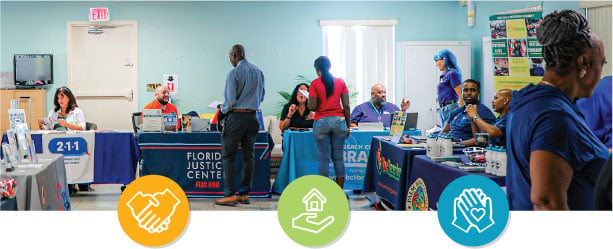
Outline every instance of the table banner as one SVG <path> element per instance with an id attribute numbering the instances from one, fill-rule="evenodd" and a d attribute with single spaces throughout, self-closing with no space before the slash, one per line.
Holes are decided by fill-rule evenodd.
<path id="1" fill-rule="evenodd" d="M 76 183 L 90 183 L 94 181 L 94 164 L 95 132 L 79 132 L 77 133 L 53 133 L 42 135 L 43 155 L 58 154 L 64 155 L 64 161 L 66 169 L 66 174 L 67 182 L 71 184 Z"/>
<path id="2" fill-rule="evenodd" d="M 217 132 L 205 132 L 203 133 L 145 133 L 139 134 L 138 139 L 144 161 L 141 170 L 141 175 L 162 175 L 170 178 L 182 187 L 188 197 L 220 197 L 224 195 L 224 180 L 222 156 L 221 134 Z M 270 150 L 274 147 L 269 144 L 268 133 L 259 133 L 256 137 L 253 175 L 250 197 L 270 197 Z M 239 165 L 242 165 L 242 152 L 239 146 L 234 167 L 237 169 L 235 179 L 236 187 L 240 186 L 240 181 L 242 177 L 242 170 L 238 170 Z"/>
<path id="3" fill-rule="evenodd" d="M 409 175 L 407 183 L 407 198 L 406 209 L 423 211 L 430 210 L 437 210 L 438 202 L 440 196 L 443 190 L 454 180 L 460 177 L 472 174 L 482 175 L 491 179 L 501 186 L 505 186 L 505 177 L 501 177 L 489 174 L 481 173 L 469 173 L 456 168 L 432 161 L 430 158 L 424 155 L 419 155 L 414 157 L 411 173 Z M 456 154 L 453 156 L 461 156 L 464 162 L 468 162 L 468 159 L 462 154 Z"/>
<path id="4" fill-rule="evenodd" d="M 379 138 L 373 138 L 372 140 L 370 154 L 368 163 L 367 174 L 364 184 L 364 192 L 376 192 L 380 198 L 387 200 L 397 206 L 397 201 L 403 194 L 398 192 L 404 190 L 400 187 L 404 181 L 401 176 L 406 175 L 402 171 L 407 159 L 407 153 L 396 145 L 389 142 L 383 141 Z"/>
<path id="5" fill-rule="evenodd" d="M 65 181 L 65 169 L 64 164 L 61 158 L 52 161 L 50 165 L 42 170 L 34 176 L 36 179 L 36 184 L 33 184 L 33 187 L 38 187 L 37 191 L 31 191 L 34 193 L 38 193 L 38 197 L 40 202 L 40 210 L 52 210 L 69 211 L 71 210 L 69 193 L 68 187 Z"/>
<path id="6" fill-rule="evenodd" d="M 318 154 L 315 141 L 314 136 L 312 131 L 292 131 L 286 130 L 284 133 L 284 155 L 272 189 L 276 193 L 281 193 L 289 183 L 302 176 L 319 174 L 318 169 Z M 369 153 L 371 145 L 371 140 L 373 136 L 383 136 L 389 134 L 389 131 L 352 131 L 349 138 L 345 141 L 343 153 L 345 168 L 345 175 L 344 190 L 362 190 L 365 176 Z M 335 174 L 333 163 L 329 162 L 329 177 L 333 178 Z"/>

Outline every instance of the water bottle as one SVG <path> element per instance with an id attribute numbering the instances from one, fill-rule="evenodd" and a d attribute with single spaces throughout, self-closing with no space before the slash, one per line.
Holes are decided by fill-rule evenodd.
<path id="1" fill-rule="evenodd" d="M 486 160 L 485 169 L 485 173 L 491 174 L 492 158 L 492 147 L 491 145 L 486 148 L 486 150 L 485 154 Z"/>
<path id="2" fill-rule="evenodd" d="M 492 174 L 494 175 L 498 175 L 499 173 L 498 174 L 500 167 L 500 153 L 501 155 L 500 149 L 497 145 L 494 149 L 493 164 Z"/>
<path id="3" fill-rule="evenodd" d="M 500 150 L 499 159 L 500 163 L 500 167 L 498 171 L 498 176 L 506 176 L 507 172 L 507 156 L 506 149 L 502 148 Z"/>
<path id="4" fill-rule="evenodd" d="M 453 144 L 451 136 L 449 134 L 445 134 L 445 135 L 442 140 L 442 146 L 440 150 L 441 152 L 441 157 L 451 157 L 453 153 Z"/>
<path id="5" fill-rule="evenodd" d="M 440 133 L 437 140 L 437 144 L 439 149 L 439 156 L 441 156 L 442 157 L 444 153 L 444 139 L 446 136 L 446 134 L 444 133 Z"/>
<path id="6" fill-rule="evenodd" d="M 437 140 L 437 136 L 434 134 L 429 134 L 427 137 L 427 142 L 426 140 L 427 148 L 427 156 L 431 158 L 434 157 L 439 157 L 440 155 L 440 153 L 439 144 Z"/>

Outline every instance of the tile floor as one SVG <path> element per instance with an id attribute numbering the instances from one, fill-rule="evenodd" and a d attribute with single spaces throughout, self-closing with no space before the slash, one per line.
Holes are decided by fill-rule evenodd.
<path id="1" fill-rule="evenodd" d="M 93 192 L 79 192 L 75 195 L 70 197 L 71 205 L 73 211 L 90 211 L 94 210 L 101 211 L 112 211 L 117 209 L 117 205 L 121 192 L 121 184 L 92 184 Z M 214 204 L 214 198 L 190 198 L 190 210 L 197 211 L 211 211 L 215 210 L 236 211 L 277 210 L 279 195 L 273 195 L 272 198 L 251 198 L 251 204 L 247 205 L 240 204 L 234 207 L 222 206 Z M 369 206 L 369 201 L 363 196 L 350 194 L 350 209 L 353 211 L 370 211 L 375 209 Z"/>

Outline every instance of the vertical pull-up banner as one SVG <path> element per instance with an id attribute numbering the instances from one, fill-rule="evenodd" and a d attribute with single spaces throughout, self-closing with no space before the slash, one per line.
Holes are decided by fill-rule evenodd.
<path id="1" fill-rule="evenodd" d="M 513 90 L 517 90 L 522 88 L 529 83 L 538 83 L 544 74 L 544 62 L 542 52 L 542 47 L 538 42 L 536 36 L 536 29 L 542 20 L 542 12 L 530 12 L 526 13 L 504 14 L 490 16 L 491 43 L 492 51 L 493 67 L 491 72 L 494 77 L 494 91 L 506 88 Z"/>

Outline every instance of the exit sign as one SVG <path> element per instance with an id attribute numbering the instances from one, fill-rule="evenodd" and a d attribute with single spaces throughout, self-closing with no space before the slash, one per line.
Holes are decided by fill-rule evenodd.
<path id="1" fill-rule="evenodd" d="M 109 21 L 110 17 L 110 15 L 108 9 L 109 8 L 90 8 L 89 17 L 89 21 Z"/>

